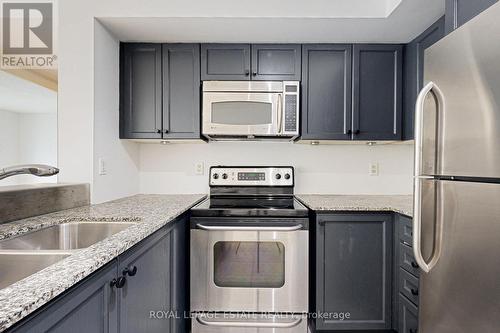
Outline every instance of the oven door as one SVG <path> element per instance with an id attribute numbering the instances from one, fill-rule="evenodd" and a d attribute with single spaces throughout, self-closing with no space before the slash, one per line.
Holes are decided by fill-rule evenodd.
<path id="1" fill-rule="evenodd" d="M 200 220 L 191 231 L 191 311 L 231 311 L 260 312 L 285 312 L 302 313 L 308 311 L 308 231 L 303 229 L 303 224 L 286 224 L 267 221 L 259 226 L 254 223 L 250 225 L 239 224 L 227 225 L 214 225 Z"/>
<path id="2" fill-rule="evenodd" d="M 229 92 L 203 92 L 203 134 L 209 136 L 274 136 L 279 134 L 280 125 L 282 110 L 282 93 L 251 93 Z"/>

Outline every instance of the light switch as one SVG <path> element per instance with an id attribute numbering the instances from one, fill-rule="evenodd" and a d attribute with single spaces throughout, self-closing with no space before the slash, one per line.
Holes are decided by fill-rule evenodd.
<path id="1" fill-rule="evenodd" d="M 107 173 L 106 165 L 105 163 L 105 159 L 101 157 L 101 158 L 98 159 L 98 171 L 99 175 L 106 175 Z"/>

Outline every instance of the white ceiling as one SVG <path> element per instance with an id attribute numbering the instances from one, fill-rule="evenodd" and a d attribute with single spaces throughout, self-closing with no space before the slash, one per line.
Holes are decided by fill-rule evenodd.
<path id="1" fill-rule="evenodd" d="M 57 93 L 54 91 L 27 80 L 22 79 L 18 77 L 0 70 L 0 110 L 22 113 L 57 113 Z"/>
<path id="2" fill-rule="evenodd" d="M 170 17 L 102 17 L 96 18 L 121 41 L 182 42 L 326 42 L 338 43 L 345 42 L 405 43 L 410 41 L 444 14 L 444 0 L 314 0 L 310 1 L 296 0 L 281 1 L 277 0 L 252 0 L 248 6 L 234 6 L 234 0 L 181 0 Z"/>

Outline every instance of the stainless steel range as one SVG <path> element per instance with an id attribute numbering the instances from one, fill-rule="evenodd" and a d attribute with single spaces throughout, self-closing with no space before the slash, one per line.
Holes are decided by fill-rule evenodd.
<path id="1" fill-rule="evenodd" d="M 298 332 L 307 333 L 308 289 L 308 233 L 309 221 L 307 208 L 293 197 L 294 171 L 292 167 L 211 167 L 210 172 L 210 197 L 192 209 L 191 226 L 191 310 L 194 316 L 192 322 L 192 333 L 215 333 L 230 332 L 237 333 Z"/>

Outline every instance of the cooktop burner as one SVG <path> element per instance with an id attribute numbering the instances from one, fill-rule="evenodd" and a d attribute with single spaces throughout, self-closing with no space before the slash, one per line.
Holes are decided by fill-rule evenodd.
<path id="1" fill-rule="evenodd" d="M 286 217 L 290 216 L 297 217 L 308 217 L 308 209 L 294 197 L 233 197 L 229 198 L 209 197 L 191 209 L 192 216 L 261 216 Z"/>

